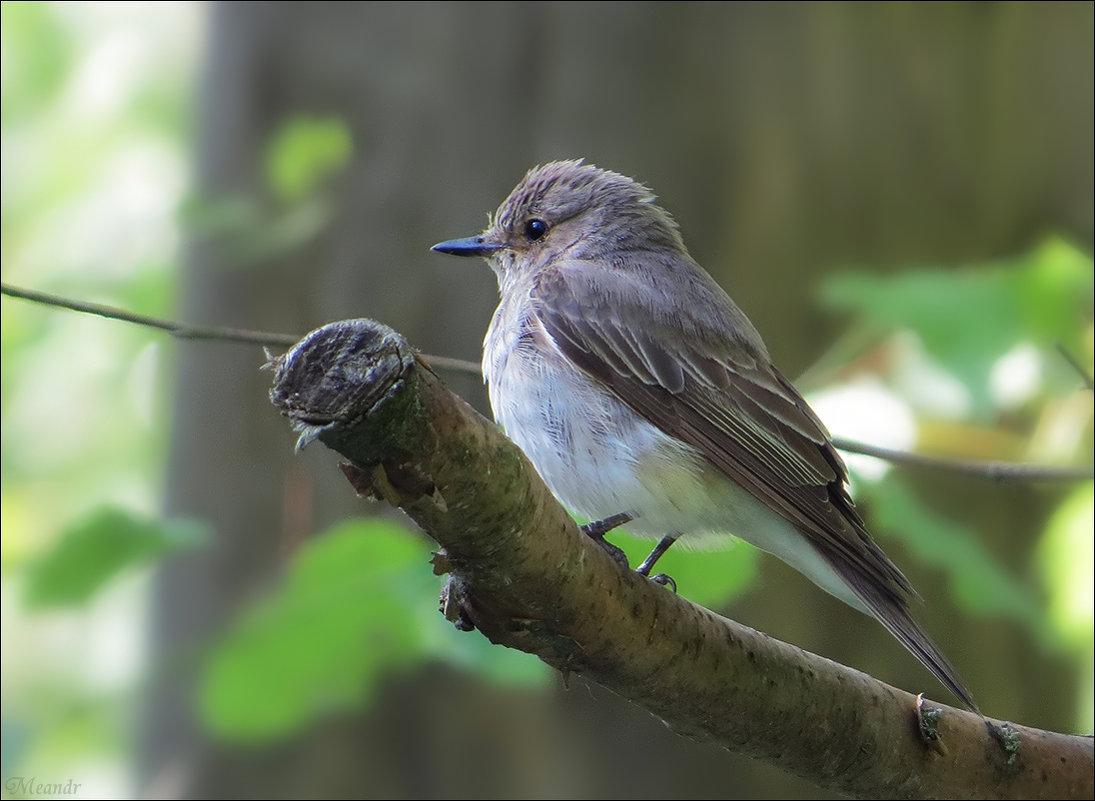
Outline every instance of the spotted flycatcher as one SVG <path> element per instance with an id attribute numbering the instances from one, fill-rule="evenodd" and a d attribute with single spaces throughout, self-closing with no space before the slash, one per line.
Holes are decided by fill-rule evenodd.
<path id="1" fill-rule="evenodd" d="M 822 423 L 787 379 L 773 366 L 761 337 L 743 312 L 691 257 L 671 216 L 655 203 L 650 189 L 624 176 L 573 160 L 533 168 L 500 206 L 482 235 L 439 243 L 434 250 L 457 255 L 485 257 L 498 278 L 501 300 L 486 335 L 482 365 L 495 417 L 564 505 L 593 521 L 630 519 L 629 532 L 663 539 L 639 571 L 647 574 L 654 560 L 677 538 L 710 545 L 733 534 L 784 560 L 834 596 L 880 621 L 969 708 L 977 709 L 971 695 L 946 658 L 910 614 L 907 601 L 916 594 L 906 578 L 871 538 L 846 489 L 847 470 Z"/>

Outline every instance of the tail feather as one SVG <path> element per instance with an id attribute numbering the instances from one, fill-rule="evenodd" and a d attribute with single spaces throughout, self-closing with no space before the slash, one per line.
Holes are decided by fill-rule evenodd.
<path id="1" fill-rule="evenodd" d="M 942 651 L 910 613 L 906 594 L 899 587 L 881 587 L 866 581 L 833 560 L 829 560 L 832 565 L 880 623 L 904 645 L 945 686 L 970 710 L 979 714 L 981 713 L 970 691 Z"/>
<path id="2" fill-rule="evenodd" d="M 916 620 L 912 618 L 907 607 L 903 605 L 881 609 L 874 607 L 869 599 L 865 599 L 879 621 L 915 656 L 969 709 L 980 714 L 978 707 L 966 685 L 943 653 Z"/>

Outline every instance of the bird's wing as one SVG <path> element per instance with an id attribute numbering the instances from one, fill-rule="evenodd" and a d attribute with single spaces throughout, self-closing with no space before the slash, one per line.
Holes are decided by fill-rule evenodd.
<path id="1" fill-rule="evenodd" d="M 609 388 L 638 413 L 678 439 L 697 449 L 720 471 L 793 524 L 890 631 L 972 709 L 973 700 L 945 658 L 909 614 L 907 599 L 916 595 L 906 578 L 870 537 L 846 490 L 846 469 L 825 428 L 795 388 L 771 365 L 761 340 L 745 316 L 704 273 L 676 272 L 672 287 L 651 286 L 650 277 L 587 263 L 563 262 L 540 273 L 531 294 L 536 314 L 563 354 Z"/>
<path id="2" fill-rule="evenodd" d="M 612 390 L 632 408 L 670 434 L 696 448 L 723 473 L 801 529 L 818 551 L 849 562 L 874 583 L 908 594 L 913 592 L 904 577 L 869 539 L 845 489 L 846 469 L 819 420 L 791 384 L 772 367 L 763 351 L 730 333 L 733 321 L 717 313 L 714 320 L 699 317 L 722 306 L 709 301 L 722 299 L 694 297 L 695 302 L 671 308 L 672 300 L 639 289 L 630 274 L 616 273 L 608 282 L 601 271 L 567 269 L 565 264 L 542 273 L 532 293 L 536 314 L 565 355 Z"/>

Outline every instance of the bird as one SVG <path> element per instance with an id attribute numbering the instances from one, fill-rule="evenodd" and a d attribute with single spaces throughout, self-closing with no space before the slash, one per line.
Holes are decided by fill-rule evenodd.
<path id="1" fill-rule="evenodd" d="M 491 217 L 482 234 L 438 243 L 431 249 L 445 254 L 484 257 L 498 279 L 500 301 L 485 335 L 482 366 L 494 418 L 524 453 L 556 498 L 573 512 L 594 521 L 586 530 L 596 537 L 622 521 L 637 536 L 661 539 L 638 571 L 646 576 L 663 552 L 677 540 L 704 548 L 740 538 L 788 563 L 828 593 L 879 621 L 970 710 L 978 710 L 971 693 L 941 650 L 910 613 L 910 601 L 920 599 L 904 574 L 873 540 L 848 491 L 848 472 L 823 423 L 788 379 L 776 368 L 758 331 L 720 285 L 691 257 L 676 222 L 645 184 L 579 159 L 549 162 L 529 170 Z"/>

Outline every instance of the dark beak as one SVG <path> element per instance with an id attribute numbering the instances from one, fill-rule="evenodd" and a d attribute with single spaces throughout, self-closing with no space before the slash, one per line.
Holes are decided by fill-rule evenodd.
<path id="1" fill-rule="evenodd" d="M 482 235 L 478 236 L 446 241 L 434 245 L 431 250 L 443 253 L 460 256 L 486 256 L 495 251 L 502 249 L 502 245 L 488 243 Z"/>

